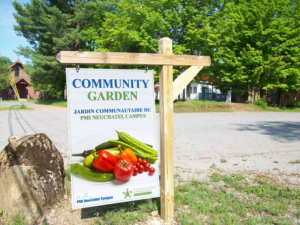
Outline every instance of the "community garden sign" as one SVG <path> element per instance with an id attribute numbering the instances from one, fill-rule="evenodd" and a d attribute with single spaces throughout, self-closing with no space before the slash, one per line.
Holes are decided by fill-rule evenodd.
<path id="1" fill-rule="evenodd" d="M 77 71 L 73 67 L 66 70 L 67 79 L 68 101 L 69 129 L 72 179 L 72 205 L 74 209 L 102 205 L 138 200 L 149 198 L 160 197 L 160 192 L 157 154 L 156 134 L 153 71 L 129 70 L 99 69 L 81 69 Z M 120 150 L 124 151 L 122 157 L 136 165 L 137 158 L 135 156 L 148 160 L 155 171 L 153 174 L 149 175 L 148 167 L 144 173 L 142 168 L 141 172 L 132 177 L 129 170 L 128 175 L 118 177 L 113 166 L 106 166 L 105 163 L 109 163 L 111 158 L 115 164 L 117 161 L 116 157 L 121 154 Z M 105 154 L 111 153 L 110 158 L 100 158 L 108 156 L 101 154 L 98 159 L 93 162 L 93 155 L 87 156 L 84 161 L 82 157 L 74 157 L 73 154 L 80 154 L 83 150 L 96 148 L 97 150 L 106 149 Z M 143 148 L 134 148 L 136 142 L 133 138 L 144 143 L 151 144 L 153 153 L 149 158 L 147 152 L 143 153 Z M 95 170 L 84 167 L 91 167 L 108 173 L 95 172 L 97 173 L 91 173 L 91 177 L 87 175 Z M 125 149 L 130 146 L 135 153 Z M 125 167 L 133 172 L 133 167 Z M 114 180 L 113 172 L 116 176 Z"/>
<path id="2" fill-rule="evenodd" d="M 159 76 L 160 90 L 160 170 L 161 179 L 160 184 L 161 208 L 161 218 L 166 222 L 170 221 L 174 219 L 174 176 L 173 172 L 174 168 L 173 129 L 173 101 L 188 84 L 199 72 L 205 66 L 210 66 L 210 56 L 204 56 L 178 55 L 173 55 L 172 50 L 172 41 L 168 38 L 162 38 L 159 42 L 159 54 L 139 53 L 81 52 L 67 51 L 62 51 L 57 54 L 57 59 L 61 64 L 112 65 L 155 65 L 160 66 Z M 100 112 L 110 107 L 101 105 L 105 101 L 99 102 L 94 108 L 90 105 L 97 100 L 108 98 L 114 102 L 126 99 L 134 112 L 124 112 L 117 114 L 121 117 L 140 114 L 140 118 L 132 118 L 141 120 L 136 121 L 140 127 L 148 126 L 149 130 L 145 133 L 141 132 L 143 130 L 130 125 L 127 126 L 133 128 L 125 131 L 126 123 L 132 119 L 123 119 L 124 124 L 119 127 L 125 129 L 121 131 L 127 132 L 141 141 L 151 145 L 156 149 L 155 132 L 155 108 L 153 103 L 154 99 L 153 76 L 152 71 L 144 72 L 133 70 L 102 70 L 97 73 L 95 69 L 92 76 L 83 73 L 91 73 L 81 69 L 80 73 L 74 75 L 76 69 L 67 69 L 67 79 L 68 91 L 74 91 L 74 94 L 69 93 L 68 97 L 70 125 L 78 123 L 81 121 L 89 122 L 91 126 L 96 120 L 89 120 L 87 115 L 76 114 L 76 104 L 81 104 L 79 109 L 94 110 L 99 109 L 99 117 L 104 116 Z M 91 86 L 93 81 L 99 80 L 102 75 L 104 79 L 110 77 L 109 80 L 121 80 L 117 82 L 118 88 L 122 80 L 122 75 L 125 80 L 124 90 L 117 90 L 112 87 L 110 93 L 101 94 L 94 90 L 85 90 L 89 88 L 80 88 L 82 85 L 86 87 Z M 157 176 L 160 171 L 156 171 L 156 175 L 151 177 L 148 182 L 155 185 L 146 185 L 144 191 L 140 190 L 135 190 L 136 197 L 140 199 L 158 196 L 157 190 L 159 190 Z M 127 201 L 134 196 L 134 191 L 129 182 L 127 188 L 124 184 L 125 189 L 119 197 Z M 173 66 L 191 66 L 184 72 L 183 72 L 173 83 Z M 105 121 L 105 128 L 114 127 L 113 123 L 122 121 L 116 117 L 105 120 L 97 120 L 101 122 Z M 128 86 L 125 84 L 130 80 L 140 80 L 138 89 L 136 81 L 131 90 L 125 90 Z M 70 134 L 70 138 L 74 137 L 78 144 L 74 143 L 70 140 L 70 144 L 79 151 L 80 142 L 75 134 Z M 95 137 L 89 137 L 88 142 L 95 145 Z M 81 125 L 86 123 L 77 124 L 78 129 L 82 126 L 83 130 L 87 128 Z M 144 106 L 139 102 L 140 98 L 144 98 Z M 80 96 L 85 96 L 85 100 L 77 99 Z M 84 194 L 78 197 L 79 200 L 85 198 Z M 126 108 L 121 103 L 119 110 Z M 139 195 L 138 193 L 146 193 L 146 195 Z M 157 162 L 154 167 L 158 168 Z M 90 81 L 81 82 L 86 79 Z M 77 176 L 73 181 L 79 178 Z M 109 131 L 109 135 L 113 134 Z M 93 195 L 89 198 L 93 199 Z M 72 133 L 72 126 L 70 129 Z M 111 199 L 104 199 L 108 201 Z"/>

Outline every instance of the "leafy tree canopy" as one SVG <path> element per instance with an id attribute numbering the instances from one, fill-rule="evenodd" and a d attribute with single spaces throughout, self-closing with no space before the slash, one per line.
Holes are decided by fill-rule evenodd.
<path id="1" fill-rule="evenodd" d="M 0 56 L 0 90 L 4 90 L 10 87 L 9 77 L 8 79 L 8 77 L 11 72 L 10 68 L 9 70 L 9 65 L 13 63 L 12 62 L 9 58 L 4 56 Z"/>
<path id="2" fill-rule="evenodd" d="M 211 56 L 212 65 L 201 71 L 202 76 L 211 76 L 211 80 L 222 81 L 214 83 L 224 91 L 236 86 L 240 93 L 256 90 L 279 90 L 283 93 L 300 90 L 300 74 L 299 70 L 300 44 L 300 3 L 296 0 L 207 0 L 200 1 L 192 0 L 59 0 L 32 0 L 24 5 L 14 2 L 13 4 L 17 12 L 15 16 L 17 23 L 15 29 L 18 35 L 22 35 L 28 40 L 30 47 L 19 47 L 19 51 L 24 55 L 32 58 L 33 67 L 30 74 L 34 87 L 43 92 L 51 92 L 62 89 L 65 83 L 65 68 L 56 62 L 55 57 L 58 51 L 65 50 L 122 52 L 157 52 L 159 39 L 167 36 L 173 40 L 173 54 L 207 55 Z M 185 68 L 174 68 L 175 77 Z M 155 79 L 158 80 L 157 66 Z"/>
<path id="3" fill-rule="evenodd" d="M 57 97 L 59 90 L 63 94 L 65 83 L 65 67 L 60 65 L 56 60 L 56 55 L 59 51 L 66 50 L 79 50 L 85 46 L 85 42 L 78 39 L 78 36 L 82 28 L 88 24 L 90 19 L 96 13 L 98 8 L 103 8 L 106 3 L 99 1 L 87 1 L 83 0 L 79 1 L 67 0 L 31 0 L 31 2 L 22 5 L 16 1 L 12 2 L 17 12 L 14 16 L 17 23 L 14 27 L 17 34 L 26 38 L 31 46 L 27 47 L 19 47 L 17 51 L 23 55 L 31 58 L 33 65 L 30 71 L 31 82 L 35 90 L 44 92 L 46 97 Z"/>
<path id="4" fill-rule="evenodd" d="M 225 3 L 222 11 L 218 11 L 215 15 L 216 19 L 212 23 L 212 32 L 209 36 L 209 39 L 215 40 L 213 46 L 215 50 L 212 55 L 213 59 L 212 70 L 214 77 L 221 79 L 229 84 L 229 87 L 234 85 L 242 87 L 246 90 L 274 90 L 278 89 L 286 93 L 300 90 L 300 73 L 299 69 L 300 45 L 300 25 L 299 27 L 300 6 L 299 1 L 293 0 L 243 0 L 239 1 L 229 1 Z"/>

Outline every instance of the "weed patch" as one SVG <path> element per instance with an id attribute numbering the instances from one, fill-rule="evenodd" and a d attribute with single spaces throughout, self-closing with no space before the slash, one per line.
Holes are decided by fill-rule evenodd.
<path id="1" fill-rule="evenodd" d="M 300 217 L 300 190 L 271 184 L 266 180 L 255 179 L 250 182 L 245 182 L 245 177 L 239 175 L 223 176 L 217 173 L 213 173 L 209 182 L 203 183 L 194 181 L 176 188 L 175 195 L 175 206 L 177 214 L 177 222 L 183 224 L 246 224 L 250 225 L 259 224 L 294 224 L 296 219 Z M 189 205 L 190 213 L 185 213 L 181 210 L 184 205 Z M 221 183 L 214 182 L 224 181 L 225 185 L 217 186 Z M 290 209 L 297 208 L 297 213 Z M 208 188 L 212 185 L 218 188 Z M 204 217 L 199 215 L 206 215 Z"/>
<path id="2" fill-rule="evenodd" d="M 14 214 L 10 216 L 6 219 L 3 222 L 4 225 L 23 225 L 34 224 L 30 222 L 31 221 L 26 220 L 25 216 L 23 214 L 19 213 L 15 214 Z M 1 223 L 1 219 L 0 221 Z"/>
<path id="3" fill-rule="evenodd" d="M 214 163 L 209 167 L 212 169 L 216 168 L 218 166 Z"/>
<path id="4" fill-rule="evenodd" d="M 228 160 L 222 159 L 220 159 L 220 163 L 226 163 L 227 161 Z"/>
<path id="5" fill-rule="evenodd" d="M 296 159 L 298 160 L 292 161 L 288 162 L 291 164 L 300 164 L 300 160 Z"/>

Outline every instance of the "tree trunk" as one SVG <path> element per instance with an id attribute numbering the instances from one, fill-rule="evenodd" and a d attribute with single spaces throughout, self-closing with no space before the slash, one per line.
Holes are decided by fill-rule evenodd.
<path id="1" fill-rule="evenodd" d="M 190 94 L 191 86 L 189 83 L 187 86 L 187 96 L 186 100 L 189 101 L 190 101 Z"/>
<path id="2" fill-rule="evenodd" d="M 186 95 L 185 91 L 186 89 L 184 87 L 183 92 L 183 101 L 187 100 L 186 99 Z"/>
<path id="3" fill-rule="evenodd" d="M 253 103 L 253 99 L 252 90 L 250 90 L 250 85 L 248 85 L 248 104 L 251 103 Z"/>
<path id="4" fill-rule="evenodd" d="M 278 106 L 281 107 L 281 89 L 279 89 L 278 92 Z"/>
<path id="5" fill-rule="evenodd" d="M 46 91 L 44 94 L 44 100 L 48 100 L 48 93 Z"/>
<path id="6" fill-rule="evenodd" d="M 63 85 L 62 88 L 62 99 L 65 99 L 65 85 Z"/>
<path id="7" fill-rule="evenodd" d="M 285 97 L 284 108 L 286 108 L 287 102 L 287 94 L 285 94 Z"/>
<path id="8" fill-rule="evenodd" d="M 260 98 L 264 98 L 264 92 L 262 88 L 260 86 Z"/>
<path id="9" fill-rule="evenodd" d="M 248 94 L 248 103 L 249 103 L 253 104 L 254 94 L 254 90 L 253 89 L 249 91 Z"/>

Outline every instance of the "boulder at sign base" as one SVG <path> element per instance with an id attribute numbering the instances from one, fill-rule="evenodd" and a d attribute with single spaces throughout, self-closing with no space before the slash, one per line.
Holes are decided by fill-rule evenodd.
<path id="1" fill-rule="evenodd" d="M 4 213 L 4 217 L 8 217 L 9 215 L 19 213 L 23 214 L 28 221 L 34 222 L 56 203 L 58 197 L 64 195 L 64 166 L 63 159 L 60 153 L 46 134 L 39 133 L 41 134 L 28 135 L 20 137 L 14 136 L 9 137 L 9 143 L 0 154 L 0 206 Z"/>

